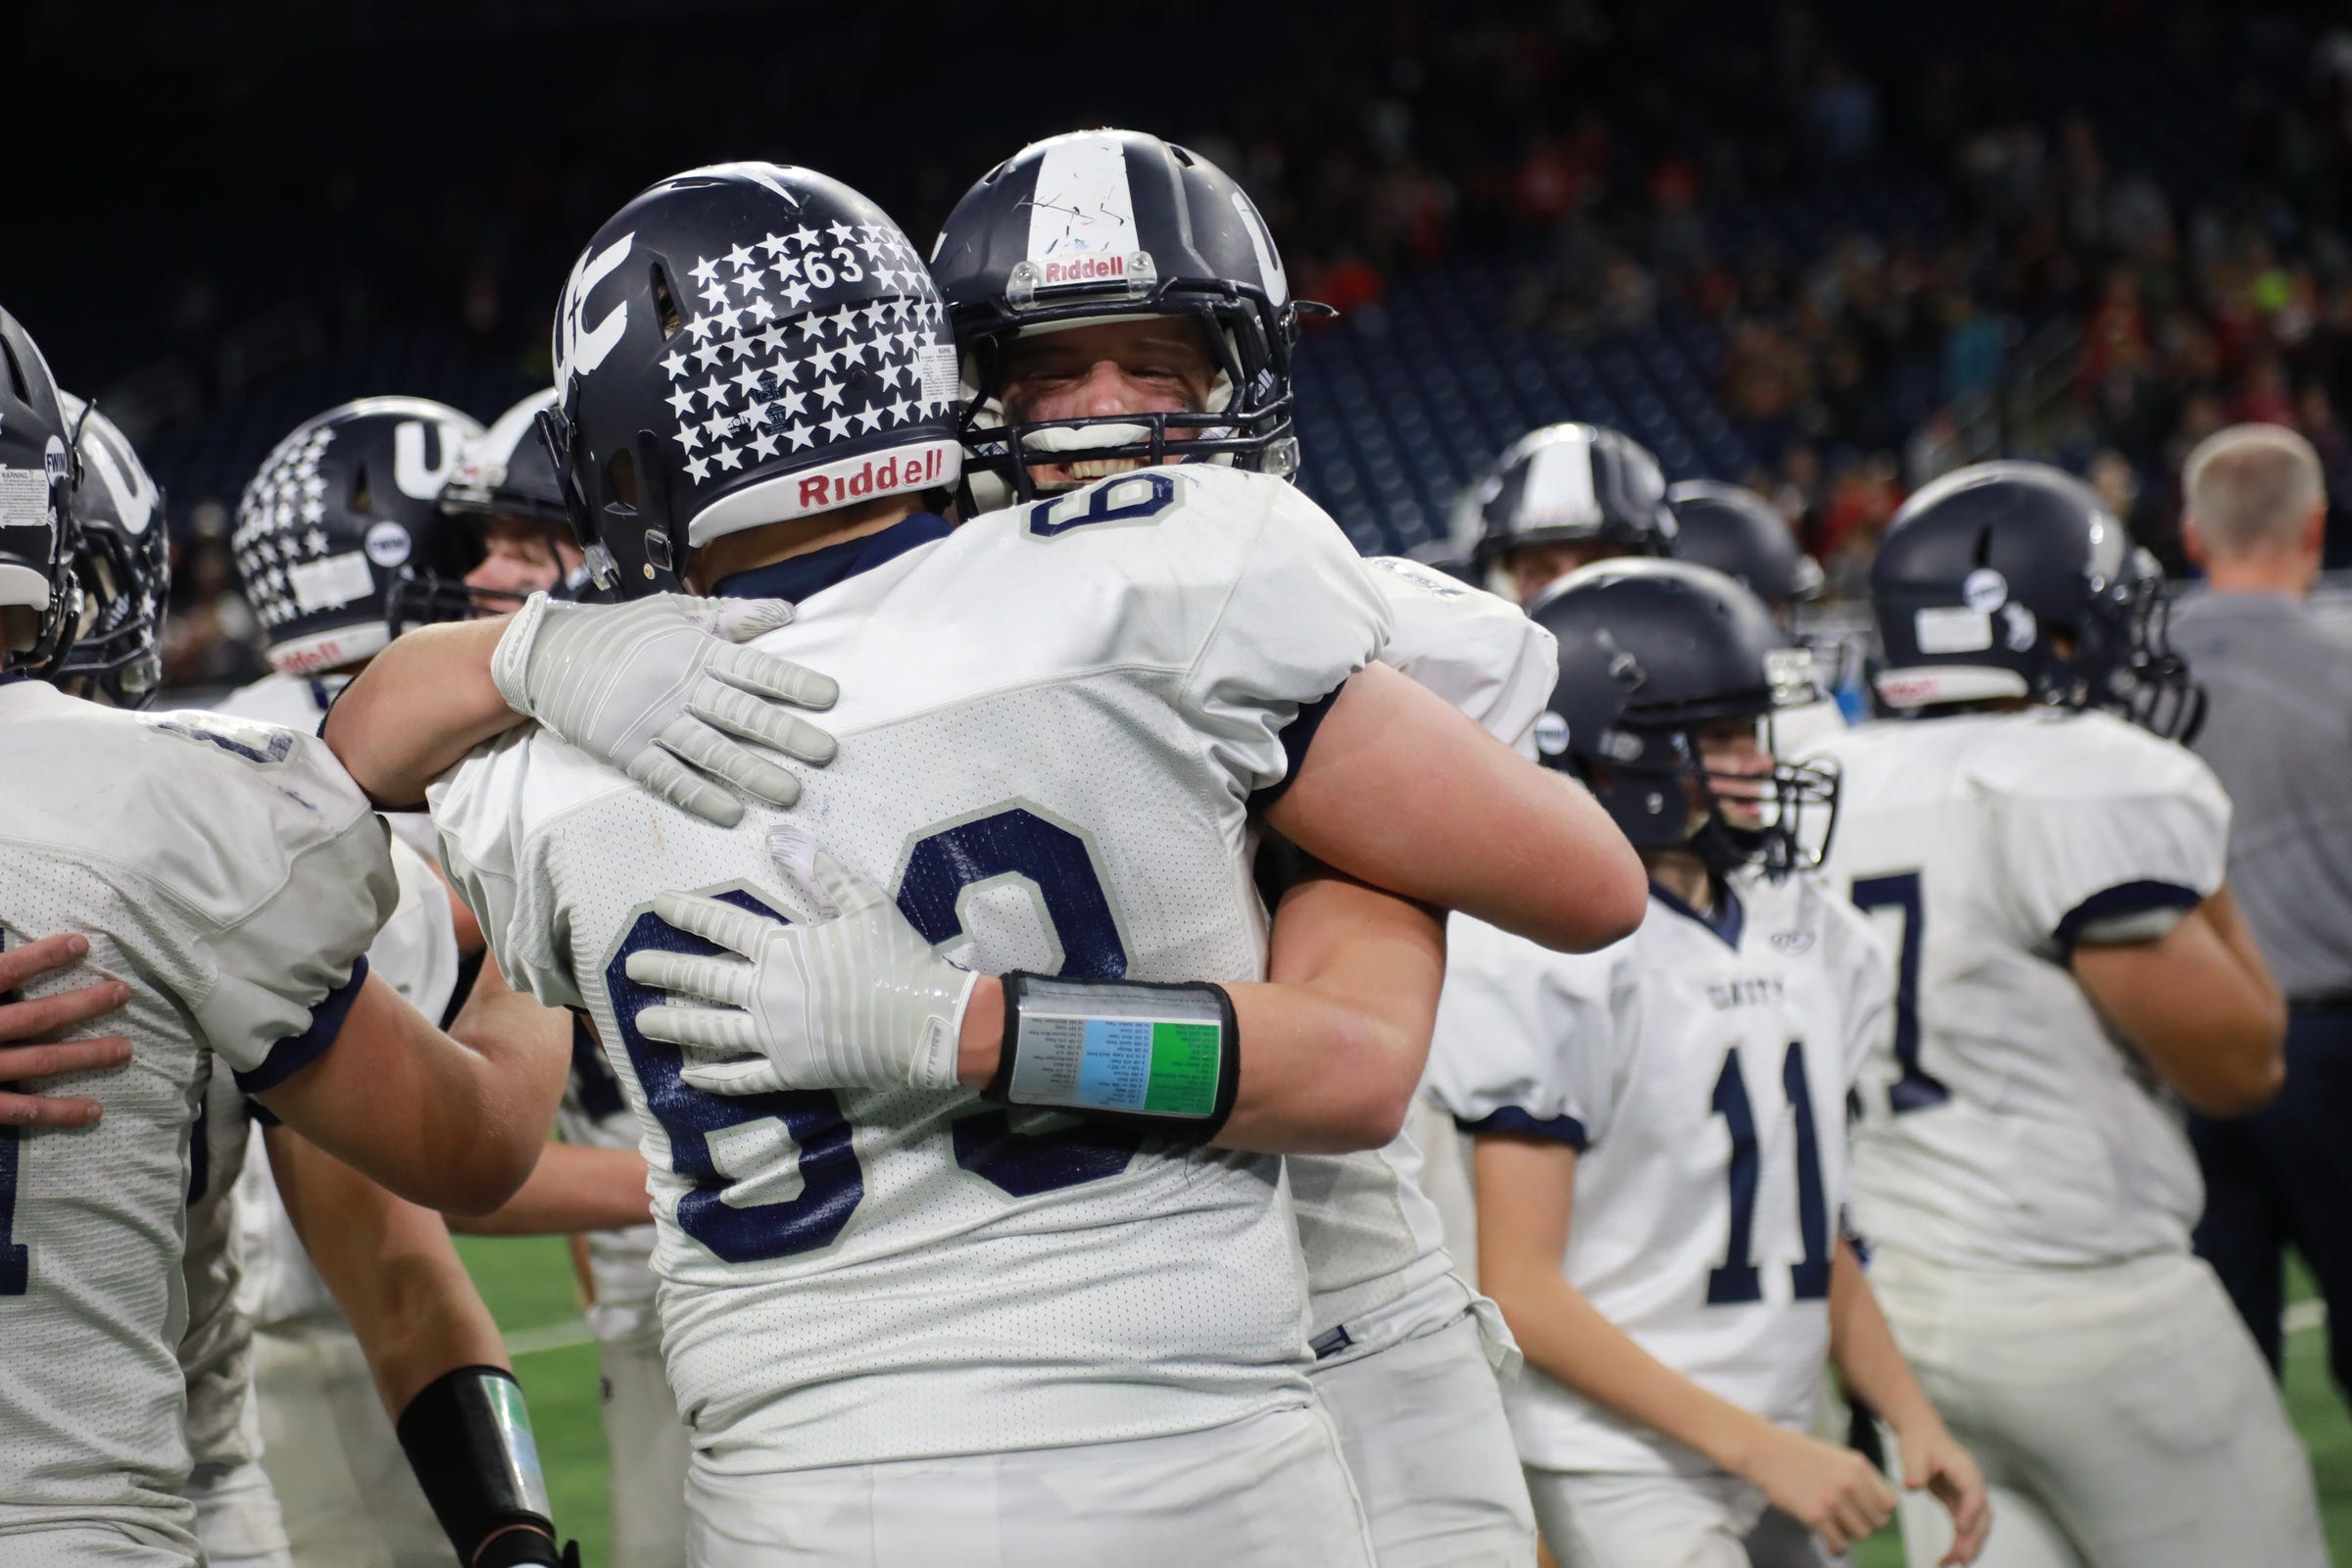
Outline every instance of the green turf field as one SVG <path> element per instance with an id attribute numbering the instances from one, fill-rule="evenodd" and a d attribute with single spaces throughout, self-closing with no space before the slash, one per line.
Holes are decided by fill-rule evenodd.
<path id="1" fill-rule="evenodd" d="M 514 1366 L 528 1398 L 554 1503 L 564 1530 L 578 1537 L 590 1568 L 606 1568 L 605 1447 L 598 1407 L 596 1355 L 579 1313 L 567 1252 L 559 1240 L 464 1240 L 461 1250 L 514 1350 Z M 2288 1339 L 2285 1396 L 2312 1455 L 2333 1558 L 2352 1568 L 2352 1420 L 2326 1378 L 2324 1335 L 2306 1330 Z M 1900 1544 L 1889 1531 L 1857 1553 L 1858 1568 L 1901 1568 Z M 2298 1275 L 2294 1294 L 2307 1299 L 2310 1288 Z"/>

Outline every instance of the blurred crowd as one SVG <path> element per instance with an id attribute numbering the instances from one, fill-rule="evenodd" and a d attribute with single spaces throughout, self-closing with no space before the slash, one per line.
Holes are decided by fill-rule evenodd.
<path id="1" fill-rule="evenodd" d="M 1670 313 L 1701 321 L 1720 348 L 1714 393 L 1754 461 L 1740 478 L 1775 500 L 1830 570 L 1833 594 L 1859 586 L 1878 532 L 1908 491 L 1942 469 L 1998 451 L 2051 458 L 2088 475 L 2176 570 L 2179 457 L 2205 432 L 2238 418 L 2293 423 L 2319 446 L 2339 508 L 2352 494 L 2352 254 L 2341 231 L 2352 154 L 2352 29 L 2326 12 L 2117 0 L 1998 0 L 1921 17 L 1834 0 L 1747 8 L 1694 0 L 1384 0 L 1336 20 L 1326 7 L 1273 5 L 1254 12 L 1211 82 L 1109 72 L 1051 54 L 1082 28 L 1004 29 L 986 7 L 942 21 L 938 56 L 980 63 L 1005 48 L 1064 91 L 968 96 L 950 139 L 933 118 L 870 115 L 857 74 L 807 74 L 792 55 L 683 53 L 612 77 L 597 137 L 554 134 L 538 79 L 498 74 L 486 46 L 452 66 L 462 95 L 478 64 L 501 87 L 480 103 L 493 155 L 436 167 L 430 146 L 397 148 L 302 193 L 259 180 L 229 216 L 263 232 L 321 201 L 352 229 L 313 282 L 345 318 L 382 328 L 427 319 L 522 384 L 545 371 L 546 316 L 572 243 L 645 176 L 727 153 L 819 162 L 866 189 L 918 233 L 935 223 L 990 153 L 1072 124 L 1127 119 L 1191 142 L 1256 193 L 1302 293 L 1375 324 L 1384 297 L 1422 270 L 1461 257 L 1507 260 L 1516 277 L 1506 328 L 1590 344 L 1644 331 Z M 191 536 L 174 678 L 228 681 L 247 672 L 242 612 L 204 534 L 222 530 L 218 507 Z M 236 290 L 273 280 L 208 271 L 155 290 L 140 342 L 190 342 L 251 305 Z M 845 60 L 893 46 L 879 20 L 826 9 L 794 12 Z M 553 83 L 610 54 L 612 42 L 582 32 L 537 43 Z"/>

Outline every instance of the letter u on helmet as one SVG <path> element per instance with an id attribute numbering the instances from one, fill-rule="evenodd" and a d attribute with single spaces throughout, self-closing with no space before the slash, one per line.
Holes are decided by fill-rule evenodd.
<path id="1" fill-rule="evenodd" d="M 68 427 L 77 431 L 80 479 L 73 502 L 79 541 L 74 564 L 83 595 L 77 632 L 55 671 L 61 686 L 87 687 L 119 708 L 139 709 L 152 699 L 161 684 L 161 631 L 170 590 L 170 551 L 164 498 L 125 436 L 106 416 L 71 393 L 60 394 Z"/>
<path id="2" fill-rule="evenodd" d="M 442 514 L 438 498 L 464 448 L 484 433 L 476 420 L 451 406 L 418 397 L 374 397 L 356 400 L 305 420 L 277 444 L 240 498 L 231 548 L 244 592 L 268 635 L 270 661 L 280 673 L 304 674 L 332 669 L 371 657 L 388 643 L 389 598 L 402 571 L 411 567 L 459 578 L 479 559 L 478 542 Z"/>
<path id="3" fill-rule="evenodd" d="M 1102 128 L 1056 136 L 1028 146 L 976 181 L 951 213 L 934 246 L 931 269 L 951 312 L 960 356 L 961 434 L 974 500 L 984 508 L 1039 493 L 1029 466 L 1066 464 L 1073 455 L 1157 464 L 1167 458 L 1220 463 L 1288 477 L 1298 468 L 1291 376 L 1300 310 L 1263 219 L 1236 182 L 1199 154 L 1146 133 Z M 1002 401 L 1005 352 L 1020 335 L 1150 317 L 1196 321 L 1219 371 L 1203 411 L 1011 422 Z"/>
<path id="4" fill-rule="evenodd" d="M 603 225 L 578 258 L 558 310 L 555 350 L 560 406 L 543 421 L 591 575 L 600 588 L 628 598 L 678 588 L 691 552 L 718 536 L 846 505 L 852 479 L 864 475 L 870 496 L 953 486 L 961 462 L 952 425 L 956 368 L 945 310 L 918 254 L 883 210 L 850 187 L 808 169 L 740 162 L 686 172 L 647 187 Z M 892 454 L 898 458 L 894 484 L 874 483 Z"/>

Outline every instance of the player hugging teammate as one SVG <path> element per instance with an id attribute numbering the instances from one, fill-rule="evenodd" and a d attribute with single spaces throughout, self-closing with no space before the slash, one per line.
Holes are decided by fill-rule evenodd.
<path id="1" fill-rule="evenodd" d="M 614 1441 L 616 1549 L 629 1564 L 1528 1564 L 1539 1548 L 1594 1567 L 1825 1561 L 1892 1512 L 1890 1481 L 1806 1431 L 1827 1369 L 1887 1423 L 1896 1480 L 1936 1499 L 1907 1533 L 1914 1559 L 2069 1565 L 2312 1560 L 2309 1492 L 2266 1388 L 2166 1372 L 2201 1398 L 2133 1420 L 2124 1367 L 2227 1362 L 2158 1087 L 2224 1109 L 2267 1085 L 2266 979 L 2220 889 L 2221 802 L 2186 754 L 2097 709 L 2159 719 L 2181 684 L 2111 516 L 2042 474 L 1972 471 L 1914 501 L 1880 559 L 1885 701 L 1940 716 L 1867 726 L 1797 764 L 1778 720 L 1819 699 L 1788 628 L 1746 586 L 1673 555 L 1678 504 L 1759 592 L 1802 595 L 1801 557 L 1738 496 L 1678 492 L 1625 435 L 1577 423 L 1532 433 L 1463 509 L 1461 548 L 1533 611 L 1403 562 L 1365 562 L 1298 490 L 1289 379 L 1299 307 L 1255 206 L 1213 165 L 1147 134 L 1085 130 L 1021 149 L 956 204 L 929 261 L 872 202 L 815 171 L 753 162 L 690 171 L 641 191 L 584 246 L 557 309 L 557 387 L 484 429 L 418 399 L 364 399 L 298 427 L 248 491 L 236 543 L 282 674 L 239 698 L 292 723 L 118 711 L 151 689 L 161 530 L 124 445 L 70 423 L 28 341 L 4 318 L 1 713 L 26 783 L 0 881 L 7 943 L 73 930 L 127 999 L 128 1071 L 88 1079 L 96 1135 L 10 1134 L 0 1294 L 23 1296 L 0 1428 L 0 1564 L 196 1562 L 288 1562 L 301 1472 L 222 1438 L 257 1315 L 180 1340 L 179 1271 L 220 1292 L 189 1171 L 222 1188 L 241 1161 L 189 1154 L 192 1128 L 241 1139 L 250 1096 L 292 1227 L 350 1321 L 295 1336 L 345 1384 L 372 1382 L 448 1545 L 467 1566 L 560 1560 L 517 1395 L 433 1207 L 495 1229 L 605 1232 L 592 1250 Z M 1471 1134 L 1484 1298 L 1458 1271 L 1401 1126 L 1422 1079 Z M 291 1547 L 300 1566 L 355 1563 L 407 1530 L 356 1458 L 375 1424 L 298 1408 L 262 1379 L 281 1450 L 331 1425 L 359 1544 Z M 393 1318 L 385 1256 L 431 1283 Z M 2133 1303 L 2162 1298 L 2170 1341 L 2133 1338 Z M 369 806 L 406 812 L 421 851 L 387 844 Z M 64 1026 L 6 1005 L 0 1038 Z M 75 1102 L 8 1099 L 62 1127 Z"/>

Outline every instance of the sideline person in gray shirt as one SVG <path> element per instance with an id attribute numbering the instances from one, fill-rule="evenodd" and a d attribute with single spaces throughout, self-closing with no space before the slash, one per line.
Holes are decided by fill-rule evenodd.
<path id="1" fill-rule="evenodd" d="M 2352 635 L 2317 619 L 2306 601 L 2321 564 L 2327 503 L 2321 466 L 2309 442 L 2283 426 L 2246 423 L 2218 431 L 2192 451 L 2184 467 L 2184 542 L 2207 581 L 2174 612 L 2173 636 L 2210 699 L 2194 747 L 2233 800 L 2228 873 L 2245 921 L 2290 1004 L 2284 1089 L 2262 1112 L 2229 1123 L 2191 1116 L 2191 1133 L 2206 1176 L 2207 1205 L 2195 1244 L 2220 1274 L 2274 1369 L 2280 1363 L 2283 1250 L 2291 1243 L 2308 1260 L 2327 1299 L 2331 1326 L 2330 1368 L 2339 1387 L 2352 1394 Z"/>

